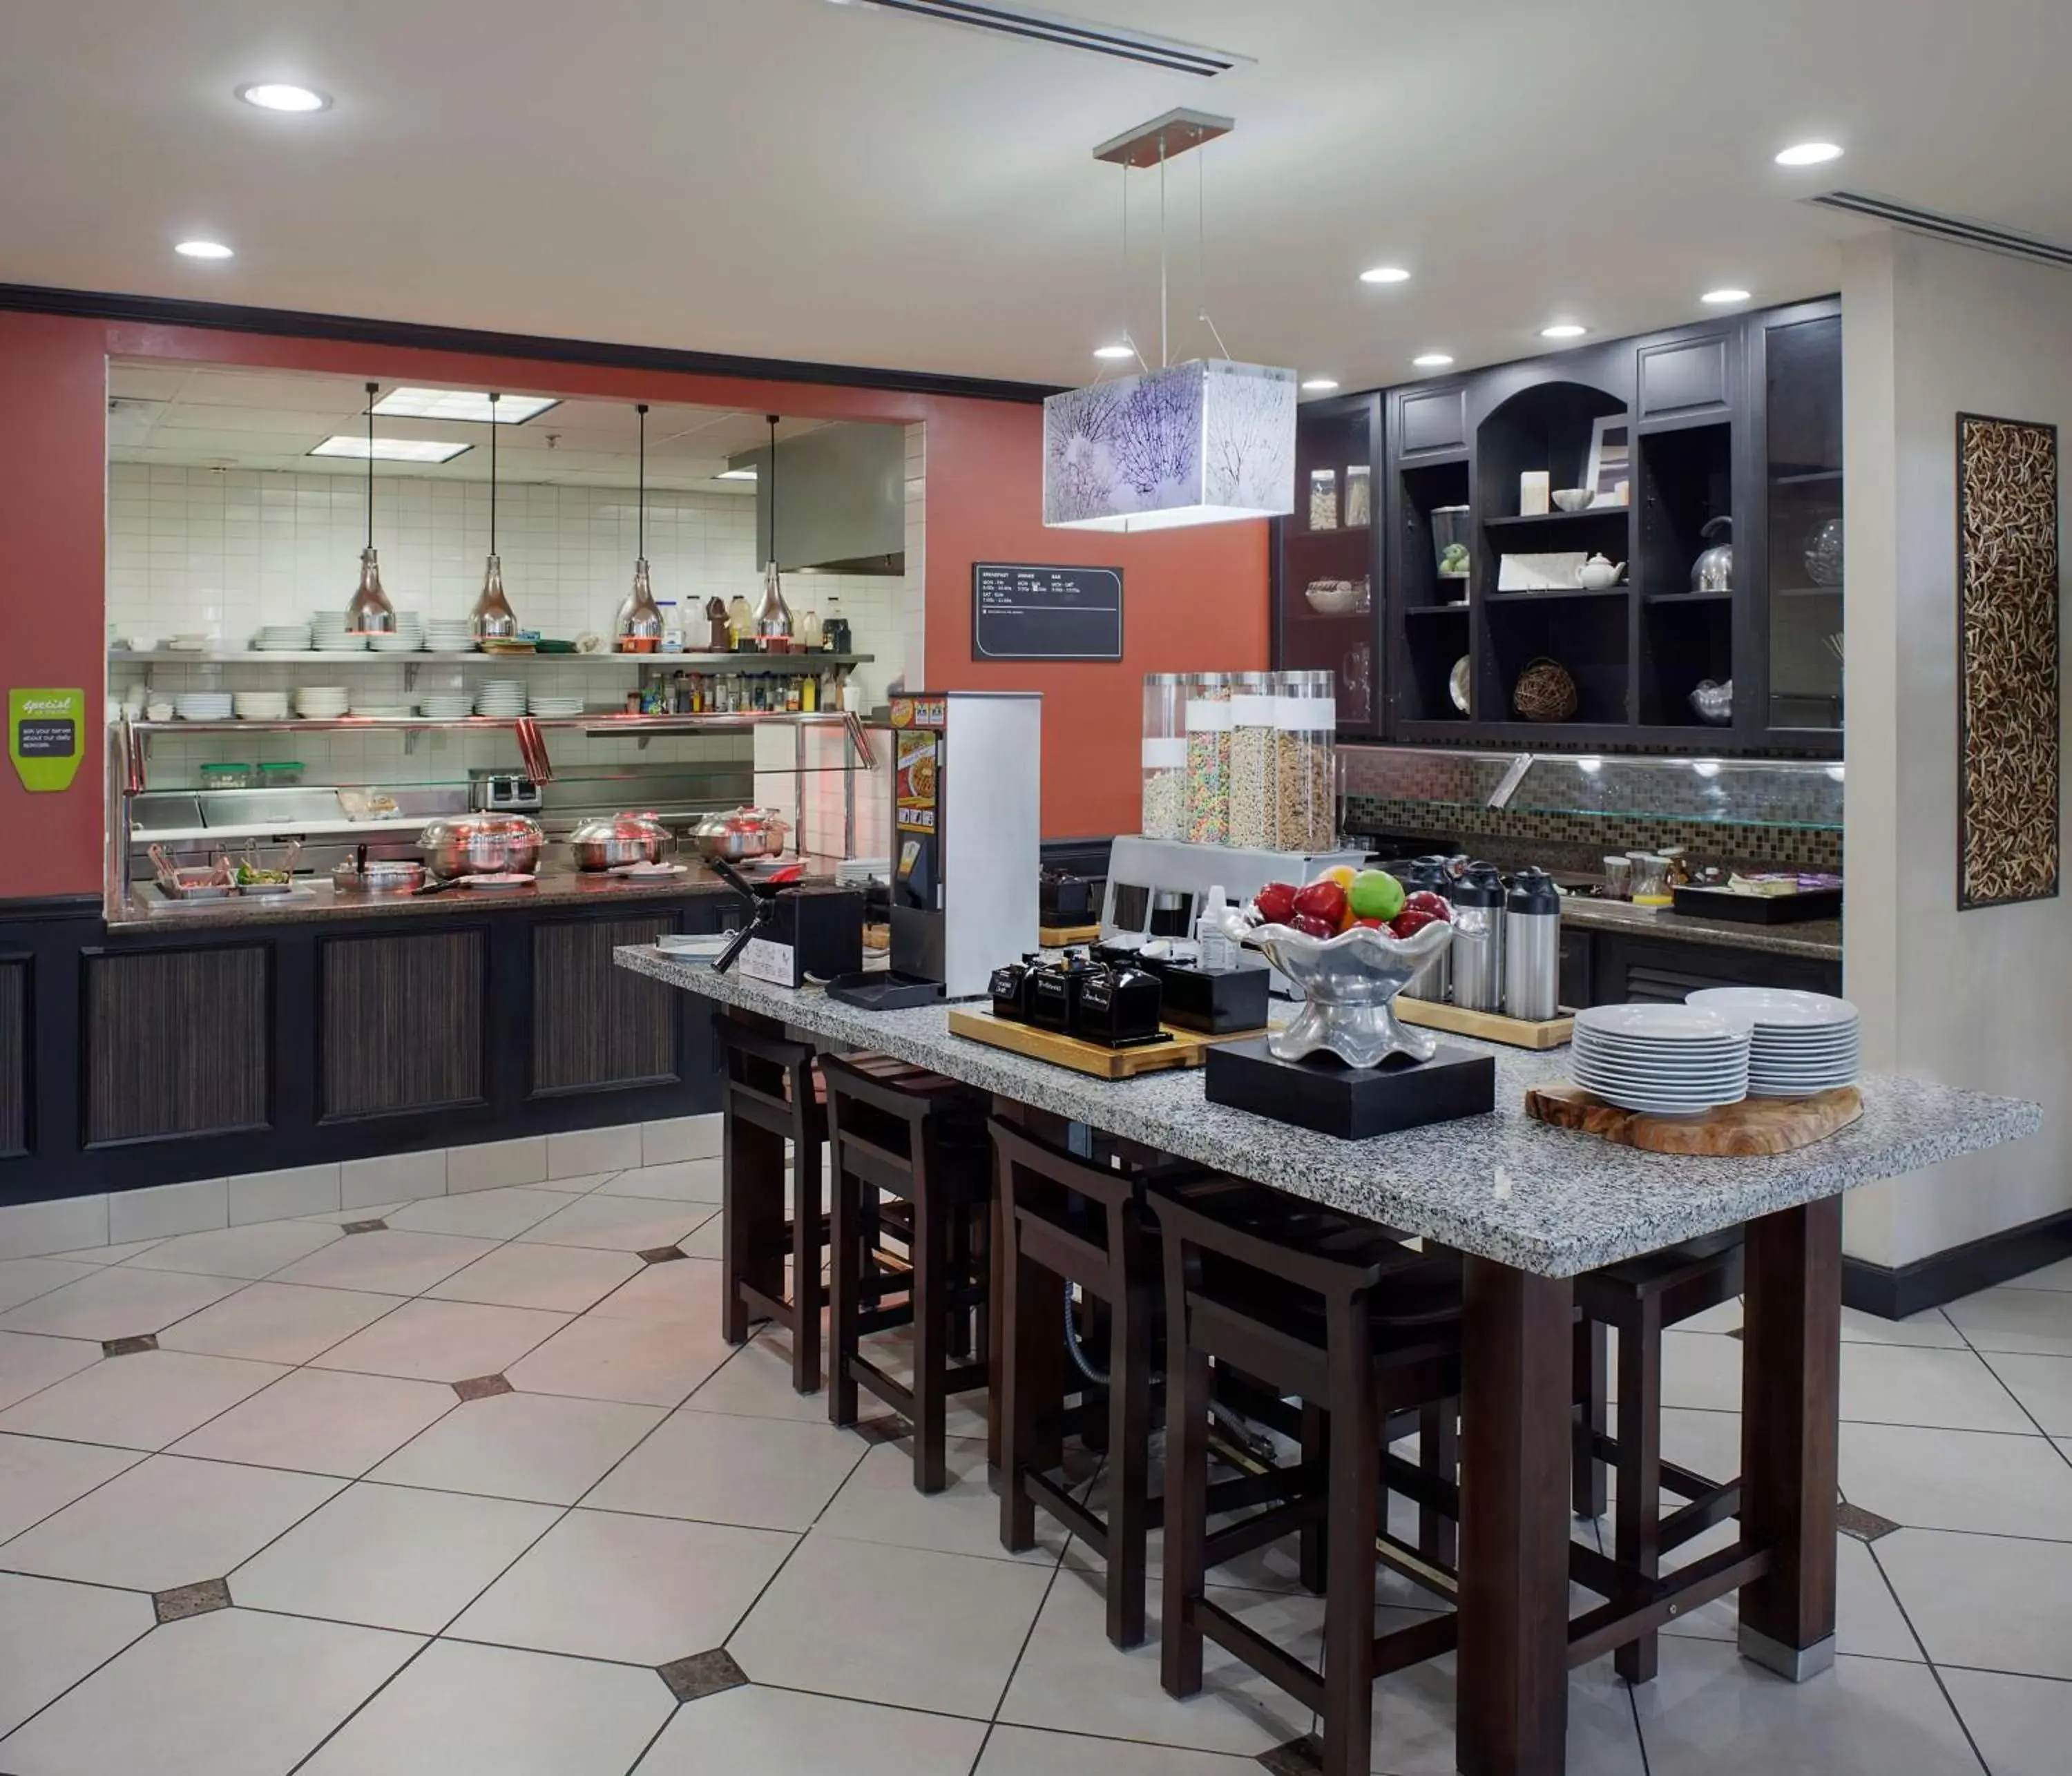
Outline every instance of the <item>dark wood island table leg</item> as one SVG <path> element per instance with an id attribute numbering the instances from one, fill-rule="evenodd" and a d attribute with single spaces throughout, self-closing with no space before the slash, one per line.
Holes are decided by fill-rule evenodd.
<path id="1" fill-rule="evenodd" d="M 1832 1667 L 1835 1649 L 1842 1199 L 1835 1197 L 1752 1221 L 1747 1226 L 1745 1286 L 1742 1537 L 1773 1550 L 1771 1569 L 1739 1592 L 1739 1650 L 1745 1657 L 1793 1681 L 1803 1681 Z"/>
<path id="2" fill-rule="evenodd" d="M 1572 1465 L 1572 1284 L 1472 1256 L 1466 1259 L 1462 1433 L 1457 1765 L 1462 1776 L 1559 1776 L 1564 1768 L 1568 1678 L 1568 1560 Z"/>

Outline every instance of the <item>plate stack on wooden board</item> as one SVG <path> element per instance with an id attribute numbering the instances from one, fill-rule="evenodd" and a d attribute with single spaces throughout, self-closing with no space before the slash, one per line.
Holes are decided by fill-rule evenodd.
<path id="1" fill-rule="evenodd" d="M 1593 1007 L 1577 1013 L 1569 1062 L 1571 1078 L 1595 1096 L 1625 1108 L 1659 1115 L 1695 1116 L 1745 1099 L 1749 1091 L 1751 1030 L 1748 1020 L 1692 1005 L 1634 1004 Z"/>
<path id="2" fill-rule="evenodd" d="M 1840 997 L 1805 991 L 1755 988 L 1702 989 L 1687 996 L 1687 1005 L 1752 1024 L 1749 1092 L 1751 1096 L 1808 1097 L 1856 1083 L 1860 1064 L 1860 1014 L 1854 1005 Z"/>

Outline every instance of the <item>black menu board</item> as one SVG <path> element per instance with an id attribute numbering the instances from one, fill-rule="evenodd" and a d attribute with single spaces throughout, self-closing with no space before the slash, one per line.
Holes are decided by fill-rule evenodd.
<path id="1" fill-rule="evenodd" d="M 972 660 L 1120 660 L 1123 656 L 1123 576 L 1120 569 L 976 562 L 973 568 Z"/>

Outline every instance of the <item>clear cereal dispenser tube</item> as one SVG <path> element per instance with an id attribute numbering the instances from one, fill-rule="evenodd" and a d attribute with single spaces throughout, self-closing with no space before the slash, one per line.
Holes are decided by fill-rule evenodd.
<path id="1" fill-rule="evenodd" d="M 1190 675 L 1186 687 L 1187 838 L 1194 843 L 1223 844 L 1227 842 L 1232 715 L 1231 680 L 1225 673 L 1207 672 Z"/>
<path id="2" fill-rule="evenodd" d="M 1141 833 L 1147 838 L 1184 841 L 1188 834 L 1187 787 L 1186 674 L 1151 673 L 1144 676 L 1143 689 Z"/>
<path id="3" fill-rule="evenodd" d="M 1232 675 L 1229 813 L 1227 841 L 1230 845 L 1272 849 L 1277 845 L 1278 816 L 1276 674 L 1251 671 Z"/>
<path id="4" fill-rule="evenodd" d="M 1335 742 L 1337 713 L 1334 673 L 1306 669 L 1280 673 L 1275 701 L 1278 849 L 1314 854 L 1336 848 L 1337 814 Z"/>

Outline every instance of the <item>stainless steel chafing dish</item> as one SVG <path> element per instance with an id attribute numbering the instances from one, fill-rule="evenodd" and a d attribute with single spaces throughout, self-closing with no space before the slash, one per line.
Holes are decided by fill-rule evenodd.
<path id="1" fill-rule="evenodd" d="M 779 855 L 783 849 L 789 824 L 778 810 L 745 807 L 730 812 L 714 812 L 701 821 L 692 834 L 702 855 L 708 860 L 717 858 L 735 862 Z"/>
<path id="2" fill-rule="evenodd" d="M 573 830 L 568 840 L 578 867 L 586 871 L 602 871 L 634 863 L 660 863 L 676 841 L 653 812 L 623 812 L 585 820 Z"/>
<path id="3" fill-rule="evenodd" d="M 433 874 L 442 879 L 479 874 L 531 874 L 536 870 L 543 841 L 541 828 L 529 818 L 510 815 L 478 815 L 430 821 L 420 833 L 419 846 Z"/>

